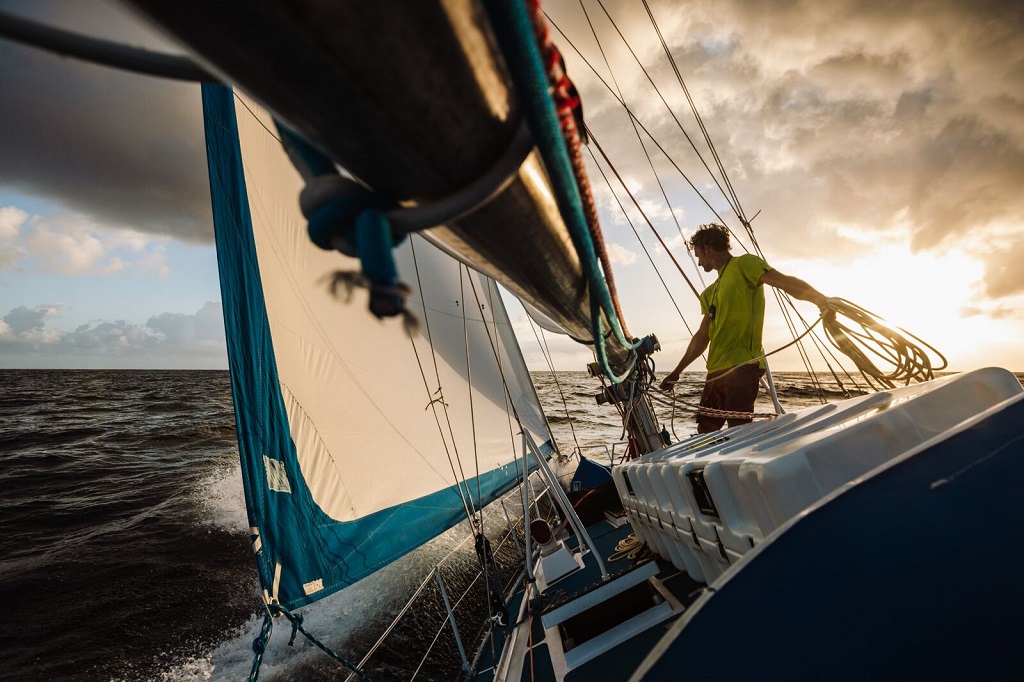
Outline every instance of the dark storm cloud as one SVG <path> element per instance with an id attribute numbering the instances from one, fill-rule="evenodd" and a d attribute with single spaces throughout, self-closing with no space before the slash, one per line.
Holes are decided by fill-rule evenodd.
<path id="1" fill-rule="evenodd" d="M 190 241 L 209 241 L 212 233 L 198 85 L 145 77 L 62 57 L 17 43 L 0 41 L 0 187 L 54 199 L 68 209 L 109 225 L 171 235 Z M 149 38 L 129 15 L 97 2 L 53 4 L 2 3 L 3 10 L 52 25 L 139 45 L 136 39 Z"/>
<path id="2" fill-rule="evenodd" d="M 913 198 L 910 213 L 915 225 L 914 240 L 922 249 L 934 246 L 952 235 L 969 238 L 993 223 L 1017 223 L 1024 214 L 1024 193 L 1012 189 L 1024 187 L 1024 144 L 1007 130 L 998 128 L 974 116 L 965 116 L 950 121 L 935 137 L 922 147 L 919 158 L 920 162 L 913 184 Z M 1018 291 L 1024 289 L 1024 281 L 1018 281 Z M 989 289 L 1004 289 L 990 284 Z M 997 252 L 992 256 L 998 258 L 1001 254 Z"/>

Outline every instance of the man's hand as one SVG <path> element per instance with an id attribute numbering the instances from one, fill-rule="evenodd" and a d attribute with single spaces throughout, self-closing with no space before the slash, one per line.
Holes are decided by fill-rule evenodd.
<path id="1" fill-rule="evenodd" d="M 660 382 L 659 387 L 662 391 L 670 392 L 674 389 L 674 385 L 677 383 L 679 376 L 677 373 L 670 373 Z"/>

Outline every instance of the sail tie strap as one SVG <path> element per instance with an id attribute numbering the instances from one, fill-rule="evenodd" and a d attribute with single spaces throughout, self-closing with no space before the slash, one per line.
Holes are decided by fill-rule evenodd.
<path id="1" fill-rule="evenodd" d="M 340 280 L 350 285 L 366 285 L 370 292 L 369 310 L 378 318 L 406 315 L 405 301 L 411 289 L 399 280 L 392 250 L 406 238 L 393 230 L 384 211 L 395 206 L 393 202 L 350 179 L 342 177 L 331 159 L 289 128 L 275 119 L 282 143 L 294 165 L 307 182 L 300 195 L 300 207 L 307 220 L 309 237 L 314 244 L 325 250 L 336 250 L 361 261 L 362 277 L 346 272 L 335 273 L 332 286 L 335 290 Z"/>
<path id="2" fill-rule="evenodd" d="M 307 219 L 310 239 L 320 248 L 337 251 L 360 260 L 364 281 L 350 273 L 336 273 L 333 286 L 343 281 L 349 285 L 367 285 L 370 290 L 370 309 L 377 318 L 406 315 L 405 302 L 410 290 L 399 280 L 392 250 L 403 242 L 407 234 L 443 224 L 469 214 L 492 199 L 510 184 L 534 146 L 526 121 L 521 122 L 506 149 L 494 164 L 470 183 L 449 195 L 427 203 L 411 206 L 402 206 L 353 180 L 341 176 L 332 160 L 295 132 L 275 119 L 281 141 L 293 164 L 307 183 L 300 195 L 300 208 Z"/>

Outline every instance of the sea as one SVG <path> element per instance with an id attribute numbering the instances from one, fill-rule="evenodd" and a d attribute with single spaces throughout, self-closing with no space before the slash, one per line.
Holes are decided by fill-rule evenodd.
<path id="1" fill-rule="evenodd" d="M 220 371 L 0 370 L 0 653 L 0 679 L 10 682 L 45 680 L 132 682 L 173 682 L 247 679 L 254 663 L 253 642 L 261 630 L 262 612 L 254 560 L 250 549 L 228 372 Z M 340 655 L 356 662 L 375 643 L 438 559 L 466 545 L 467 529 L 457 527 L 364 581 L 302 609 L 304 628 Z M 559 477 L 570 478 L 579 453 L 602 462 L 622 456 L 622 428 L 613 406 L 598 404 L 601 382 L 583 372 L 536 372 L 533 379 L 560 452 Z M 433 636 L 432 628 L 417 628 L 414 608 L 412 628 L 390 635 L 366 669 L 373 680 L 459 680 L 459 659 L 450 643 L 442 643 L 434 659 L 419 667 Z M 259 680 L 344 680 L 348 671 L 301 636 L 290 646 L 291 627 L 279 622 L 260 663 Z M 774 379 L 782 407 L 788 411 L 837 400 L 860 389 L 850 384 L 839 386 L 828 376 L 776 372 Z M 692 415 L 657 406 L 662 422 L 680 439 L 694 433 Z M 683 400 L 698 400 L 704 375 L 685 373 L 676 391 Z M 763 397 L 754 410 L 772 412 L 772 404 Z"/>

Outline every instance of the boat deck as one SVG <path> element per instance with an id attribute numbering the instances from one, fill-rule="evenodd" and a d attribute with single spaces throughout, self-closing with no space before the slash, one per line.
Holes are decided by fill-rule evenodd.
<path id="1" fill-rule="evenodd" d="M 523 615 L 523 585 L 518 588 L 510 601 L 510 613 L 518 614 L 523 626 L 510 633 L 496 632 L 493 648 L 488 642 L 480 656 L 474 681 L 485 682 L 496 679 L 497 670 L 502 669 L 499 679 L 559 680 L 627 679 L 688 604 L 693 602 L 705 587 L 636 543 L 631 526 L 603 520 L 588 527 L 587 531 L 604 562 L 608 575 L 606 580 L 593 554 L 588 552 L 582 556 L 583 567 L 547 584 L 539 601 L 535 598 L 534 615 Z M 506 637 L 526 637 L 516 648 L 518 660 L 496 661 L 493 653 L 502 651 Z M 572 535 L 564 541 L 568 550 L 576 552 L 576 538 Z M 544 584 L 543 576 L 538 576 L 538 584 Z"/>
<path id="2" fill-rule="evenodd" d="M 505 650 L 497 660 L 479 660 L 477 680 L 677 679 L 680 669 L 699 679 L 736 679 L 754 659 L 767 679 L 817 679 L 841 660 L 842 673 L 857 679 L 943 676 L 946 671 L 1022 670 L 1024 658 L 1010 640 L 1023 599 L 1011 572 L 1021 564 L 1023 521 L 1018 494 L 1024 468 L 1024 391 L 1012 373 L 986 369 L 789 414 L 768 425 L 741 426 L 715 439 L 680 443 L 613 469 L 619 502 L 633 525 L 602 519 L 587 526 L 595 548 L 574 561 L 575 538 L 553 555 L 545 544 L 535 577 L 540 594 L 526 610 L 521 589 L 512 602 L 517 624 L 494 648 Z M 608 574 L 603 576 L 595 556 L 603 558 Z M 949 585 L 969 585 L 971 590 L 949 591 Z"/>

